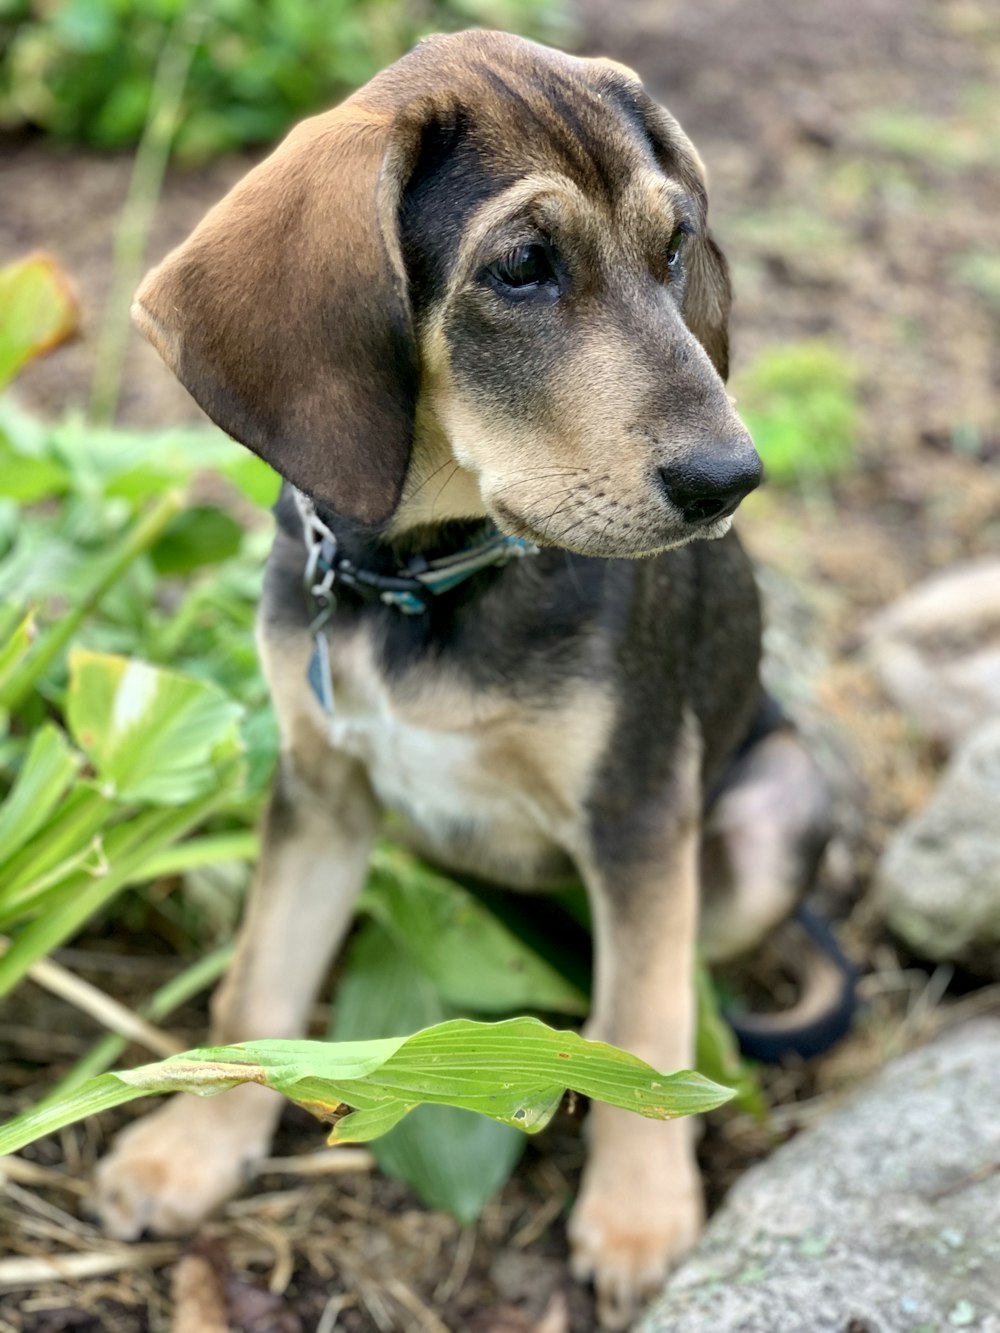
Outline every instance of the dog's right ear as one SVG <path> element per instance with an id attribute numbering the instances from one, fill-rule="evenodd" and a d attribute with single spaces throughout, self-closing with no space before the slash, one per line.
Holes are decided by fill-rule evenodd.
<path id="1" fill-rule="evenodd" d="M 334 111 L 300 124 L 273 153 L 214 207 L 188 239 L 145 278 L 132 309 L 138 326 L 203 409 L 225 431 L 261 456 L 289 481 L 344 516 L 372 526 L 389 518 L 398 501 L 409 459 L 419 372 L 398 233 L 400 195 L 420 145 L 421 115 L 412 113 L 402 120 L 387 109 L 367 108 L 353 99 Z"/>

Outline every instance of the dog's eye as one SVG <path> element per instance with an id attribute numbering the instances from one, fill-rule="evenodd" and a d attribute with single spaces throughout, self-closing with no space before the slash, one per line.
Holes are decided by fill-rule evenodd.
<path id="1" fill-rule="evenodd" d="M 676 272 L 680 264 L 684 248 L 688 238 L 692 234 L 693 228 L 687 223 L 683 223 L 675 229 L 668 243 L 666 260 L 668 269 L 672 272 Z"/>
<path id="2" fill-rule="evenodd" d="M 534 288 L 556 283 L 556 276 L 547 247 L 537 243 L 518 247 L 503 259 L 488 266 L 487 273 L 497 283 L 507 288 L 516 289 Z"/>

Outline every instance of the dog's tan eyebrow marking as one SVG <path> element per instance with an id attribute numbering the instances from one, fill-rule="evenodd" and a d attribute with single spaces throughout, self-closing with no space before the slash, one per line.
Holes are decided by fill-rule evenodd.
<path id="1" fill-rule="evenodd" d="M 595 216 L 594 204 L 572 180 L 560 174 L 534 173 L 515 183 L 480 207 L 470 220 L 453 269 L 453 282 L 463 280 L 470 268 L 494 258 L 495 236 L 505 228 L 512 232 L 530 210 L 550 214 L 550 220 L 562 222 L 569 214 L 581 221 Z"/>

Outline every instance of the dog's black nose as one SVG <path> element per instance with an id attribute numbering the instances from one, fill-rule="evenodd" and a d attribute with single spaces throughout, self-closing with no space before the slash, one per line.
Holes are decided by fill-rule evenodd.
<path id="1" fill-rule="evenodd" d="M 679 509 L 687 523 L 708 523 L 733 513 L 743 498 L 759 485 L 763 471 L 761 461 L 752 445 L 747 442 L 728 452 L 709 453 L 676 461 L 659 469 L 660 480 L 671 503 Z"/>

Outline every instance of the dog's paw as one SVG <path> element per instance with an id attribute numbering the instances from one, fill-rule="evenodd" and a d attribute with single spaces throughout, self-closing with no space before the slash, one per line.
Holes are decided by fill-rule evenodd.
<path id="1" fill-rule="evenodd" d="M 180 1094 L 157 1111 L 140 1119 L 119 1135 L 111 1152 L 97 1165 L 91 1207 L 106 1232 L 115 1239 L 134 1240 L 146 1231 L 165 1236 L 181 1235 L 194 1230 L 203 1219 L 244 1185 L 252 1162 L 265 1156 L 280 1108 L 280 1097 L 257 1086 L 242 1086 L 210 1099 Z"/>
<path id="2" fill-rule="evenodd" d="M 593 1191 L 583 1194 L 574 1210 L 569 1227 L 572 1273 L 579 1280 L 593 1280 L 601 1328 L 616 1330 L 627 1328 L 638 1314 L 643 1303 L 659 1291 L 668 1272 L 695 1245 L 703 1226 L 703 1208 L 699 1192 L 693 1197 L 667 1197 L 655 1209 L 647 1202 L 642 1206 L 629 1207 L 628 1201 L 618 1197 L 605 1198 Z"/>
<path id="3" fill-rule="evenodd" d="M 599 1324 L 609 1330 L 625 1329 L 635 1319 L 643 1303 L 658 1292 L 669 1270 L 683 1258 L 699 1239 L 704 1221 L 704 1209 L 699 1179 L 688 1174 L 686 1178 L 662 1183 L 662 1188 L 623 1189 L 620 1183 L 586 1183 L 572 1214 L 568 1227 L 573 1275 L 579 1280 L 594 1282 Z"/>

